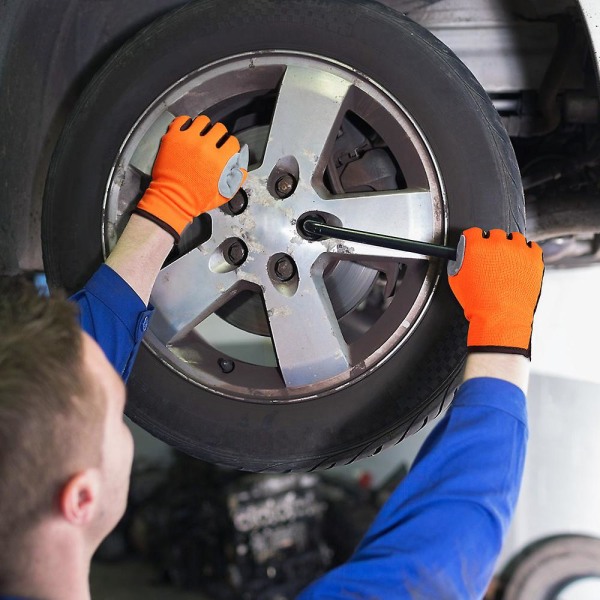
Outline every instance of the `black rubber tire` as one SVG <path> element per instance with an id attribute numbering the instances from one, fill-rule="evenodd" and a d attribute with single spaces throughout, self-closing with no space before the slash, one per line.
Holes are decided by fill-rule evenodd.
<path id="1" fill-rule="evenodd" d="M 492 104 L 467 68 L 434 36 L 402 15 L 375 2 L 343 0 L 206 0 L 190 4 L 154 23 L 121 49 L 97 75 L 77 106 L 55 152 L 44 200 L 43 227 L 44 260 L 51 284 L 76 290 L 101 262 L 101 204 L 111 165 L 130 128 L 147 106 L 178 79 L 205 64 L 237 53 L 275 49 L 304 51 L 331 57 L 368 75 L 400 100 L 421 127 L 439 164 L 449 202 L 450 241 L 456 243 L 460 231 L 472 225 L 524 231 L 524 202 L 517 163 L 508 137 Z M 235 400 L 203 391 L 165 367 L 148 349 L 142 348 L 130 380 L 127 413 L 133 420 L 164 441 L 198 458 L 242 469 L 260 471 L 308 470 L 333 466 L 370 455 L 420 429 L 428 419 L 437 416 L 450 398 L 464 362 L 466 324 L 443 276 L 426 315 L 400 352 L 370 375 L 341 391 L 334 391 L 321 398 L 288 404 L 271 405 Z"/>
<path id="2" fill-rule="evenodd" d="M 494 600 L 555 600 L 560 592 L 568 585 L 587 578 L 600 578 L 600 539 L 581 535 L 558 535 L 537 542 L 528 547 L 511 561 L 502 574 L 500 580 L 500 587 Z"/>

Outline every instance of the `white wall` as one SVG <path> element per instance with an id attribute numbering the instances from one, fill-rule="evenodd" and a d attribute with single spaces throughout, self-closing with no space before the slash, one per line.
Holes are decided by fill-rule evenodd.
<path id="1" fill-rule="evenodd" d="M 559 533 L 577 533 L 600 536 L 600 478 L 597 473 L 600 462 L 600 436 L 598 432 L 600 421 L 600 384 L 538 374 L 532 376 L 528 398 L 528 407 L 530 435 L 523 484 L 515 517 L 505 545 L 501 564 L 514 553 L 535 540 Z"/>
<path id="2" fill-rule="evenodd" d="M 533 340 L 532 375 L 528 400 L 530 436 L 524 479 L 517 511 L 501 559 L 501 565 L 515 552 L 537 539 L 558 533 L 581 533 L 600 537 L 600 478 L 597 473 L 600 462 L 600 359 L 598 349 L 600 342 L 600 267 L 573 270 L 549 270 L 546 274 L 535 323 Z"/>
<path id="3" fill-rule="evenodd" d="M 600 383 L 600 271 L 599 266 L 574 270 L 548 270 L 545 277 L 542 294 L 536 315 L 533 340 L 532 369 L 534 373 L 591 382 Z"/>

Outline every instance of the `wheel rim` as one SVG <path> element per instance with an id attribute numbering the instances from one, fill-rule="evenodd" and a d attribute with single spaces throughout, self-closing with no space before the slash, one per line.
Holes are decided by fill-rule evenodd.
<path id="1" fill-rule="evenodd" d="M 304 240 L 297 232 L 297 219 L 308 213 L 323 214 L 342 226 L 437 243 L 446 241 L 447 204 L 436 161 L 419 127 L 398 101 L 366 76 L 330 59 L 302 53 L 270 52 L 258 56 L 240 55 L 207 66 L 177 82 L 148 108 L 127 135 L 111 171 L 104 200 L 103 247 L 107 256 L 146 186 L 162 133 L 175 115 L 207 112 L 213 119 L 224 120 L 241 141 L 250 144 L 252 165 L 244 189 L 248 201 L 245 210 L 217 209 L 195 221 L 182 238 L 179 250 L 159 275 L 150 301 L 157 309 L 144 343 L 169 367 L 194 384 L 219 394 L 255 402 L 290 402 L 325 395 L 358 381 L 388 360 L 406 342 L 429 307 L 442 267 L 438 260 L 346 242 Z M 261 114 L 262 106 L 273 106 L 266 116 Z"/>

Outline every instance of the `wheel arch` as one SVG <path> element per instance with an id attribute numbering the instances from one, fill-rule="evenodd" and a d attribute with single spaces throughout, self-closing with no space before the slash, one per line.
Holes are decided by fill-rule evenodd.
<path id="1" fill-rule="evenodd" d="M 600 87 L 600 4 L 594 0 L 577 0 L 582 11 L 587 26 L 590 39 L 597 68 L 598 82 Z"/>
<path id="2" fill-rule="evenodd" d="M 7 274 L 31 270 L 43 270 L 40 229 L 42 198 L 51 156 L 65 122 L 81 92 L 108 57 L 139 29 L 164 13 L 183 4 L 184 0 L 129 0 L 125 3 L 88 0 L 55 0 L 51 3 L 40 3 L 35 0 L 5 0 L 1 3 L 0 36 L 0 85 L 4 98 L 4 110 L 0 111 L 0 241 L 0 273 Z"/>

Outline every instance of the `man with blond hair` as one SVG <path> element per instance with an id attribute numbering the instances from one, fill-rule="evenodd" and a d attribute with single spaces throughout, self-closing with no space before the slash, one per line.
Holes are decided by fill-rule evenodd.
<path id="1" fill-rule="evenodd" d="M 156 276 L 183 229 L 194 217 L 228 201 L 237 192 L 247 173 L 247 152 L 220 122 L 212 125 L 207 117 L 177 117 L 163 138 L 153 172 L 153 179 L 111 255 L 70 303 L 59 294 L 50 298 L 39 297 L 31 285 L 19 278 L 0 278 L 0 533 L 0 592 L 34 600 L 83 600 L 89 597 L 88 573 L 92 555 L 125 512 L 133 454 L 133 440 L 122 416 L 127 394 L 123 382 L 128 377 L 151 313 L 147 305 Z"/>

